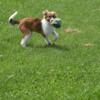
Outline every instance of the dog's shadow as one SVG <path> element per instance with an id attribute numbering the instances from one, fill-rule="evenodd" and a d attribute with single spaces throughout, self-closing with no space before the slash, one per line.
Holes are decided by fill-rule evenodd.
<path id="1" fill-rule="evenodd" d="M 32 44 L 28 45 L 28 47 L 33 48 L 53 48 L 59 50 L 65 51 L 69 51 L 69 48 L 65 45 L 51 44 L 53 45 L 30 45 Z"/>

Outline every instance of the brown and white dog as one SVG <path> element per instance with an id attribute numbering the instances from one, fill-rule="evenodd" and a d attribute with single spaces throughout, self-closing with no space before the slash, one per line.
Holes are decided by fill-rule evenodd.
<path id="1" fill-rule="evenodd" d="M 52 20 L 56 18 L 56 13 L 53 11 L 49 11 L 47 10 L 43 12 L 43 17 L 42 19 L 38 18 L 25 18 L 18 20 L 14 19 L 17 14 L 17 12 L 14 13 L 10 16 L 8 22 L 9 20 L 9 23 L 13 25 L 18 24 L 18 26 L 20 30 L 23 34 L 23 37 L 20 44 L 23 46 L 21 47 L 25 47 L 27 46 L 27 42 L 28 42 L 32 35 L 32 32 L 37 32 L 41 34 L 45 39 L 48 45 L 52 44 L 50 43 L 52 42 L 48 39 L 48 35 L 50 34 L 53 34 L 54 38 L 54 43 L 58 38 L 58 34 L 55 30 L 53 26 L 52 27 L 51 22 L 54 21 Z"/>

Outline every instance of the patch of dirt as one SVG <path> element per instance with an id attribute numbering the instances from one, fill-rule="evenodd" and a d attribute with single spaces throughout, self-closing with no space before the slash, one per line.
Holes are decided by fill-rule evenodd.
<path id="1" fill-rule="evenodd" d="M 89 48 L 94 46 L 93 45 L 92 43 L 85 43 L 84 46 L 85 47 Z"/>
<path id="2" fill-rule="evenodd" d="M 64 32 L 69 33 L 77 32 L 78 34 L 80 31 L 81 30 L 77 29 L 68 28 L 64 30 Z"/>

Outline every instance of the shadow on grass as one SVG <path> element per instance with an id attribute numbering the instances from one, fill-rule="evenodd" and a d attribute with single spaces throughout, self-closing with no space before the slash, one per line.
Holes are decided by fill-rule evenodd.
<path id="1" fill-rule="evenodd" d="M 53 48 L 58 50 L 69 51 L 69 48 L 65 45 L 51 44 L 53 45 L 28 45 L 28 47 L 33 48 Z"/>

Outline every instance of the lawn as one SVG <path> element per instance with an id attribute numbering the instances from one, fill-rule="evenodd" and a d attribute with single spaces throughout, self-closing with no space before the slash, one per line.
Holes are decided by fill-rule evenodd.
<path id="1" fill-rule="evenodd" d="M 27 0 L 0 0 L 0 100 L 100 100 L 100 0 Z M 9 16 L 15 11 L 19 11 L 17 18 L 32 17 L 38 17 L 42 18 L 42 11 L 46 9 L 56 11 L 58 15 L 62 20 L 62 27 L 56 31 L 59 33 L 59 38 L 57 42 L 56 41 L 56 46 L 45 46 L 45 43 L 43 39 L 39 34 L 33 33 L 33 36 L 29 43 L 29 48 L 22 48 L 20 45 L 21 36 L 21 32 L 18 30 L 17 26 L 13 26 L 9 25 L 7 21 Z M 66 32 L 65 30 L 69 28 L 79 30 L 74 32 Z"/>

